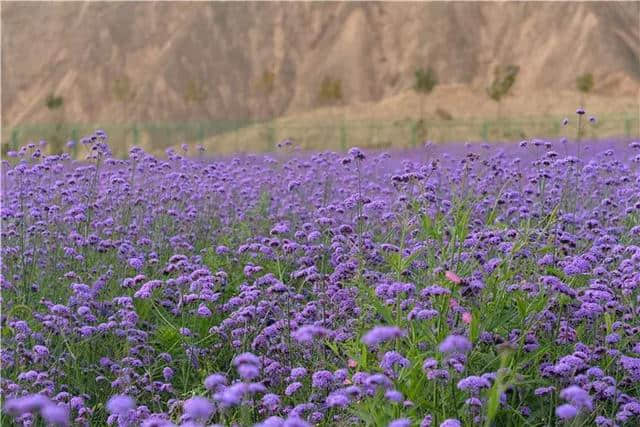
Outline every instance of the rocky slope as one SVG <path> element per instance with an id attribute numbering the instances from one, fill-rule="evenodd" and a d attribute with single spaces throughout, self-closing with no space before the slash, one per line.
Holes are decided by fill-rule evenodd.
<path id="1" fill-rule="evenodd" d="M 541 90 L 574 88 L 576 74 L 588 71 L 595 75 L 595 93 L 599 96 L 638 98 L 640 81 L 640 3 L 201 3 L 22 3 L 2 3 L 2 118 L 3 128 L 23 123 L 46 122 L 54 120 L 44 101 L 49 93 L 64 97 L 60 114 L 66 121 L 122 123 L 137 121 L 171 121 L 273 117 L 307 112 L 333 103 L 344 106 L 382 101 L 405 92 L 413 85 L 413 72 L 419 66 L 433 66 L 442 85 L 462 85 L 482 94 L 497 64 L 516 63 L 521 69 L 514 91 L 534 96 Z M 323 82 L 335 91 L 322 97 Z M 341 99 L 332 98 L 338 85 Z"/>

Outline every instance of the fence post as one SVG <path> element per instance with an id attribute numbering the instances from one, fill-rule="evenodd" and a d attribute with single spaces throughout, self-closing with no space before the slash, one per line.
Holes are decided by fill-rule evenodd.
<path id="1" fill-rule="evenodd" d="M 341 125 L 340 142 L 341 140 L 341 149 L 343 152 L 347 150 L 347 130 L 344 121 L 343 121 Z"/>
<path id="2" fill-rule="evenodd" d="M 199 128 L 198 139 L 198 140 L 200 144 L 202 144 L 204 143 L 205 133 L 204 127 L 201 121 Z"/>
<path id="3" fill-rule="evenodd" d="M 484 121 L 483 123 L 482 130 L 482 137 L 483 141 L 488 141 L 489 124 L 488 121 Z"/>
<path id="4" fill-rule="evenodd" d="M 631 121 L 629 118 L 625 118 L 624 123 L 625 135 L 628 139 L 631 135 Z"/>
<path id="5" fill-rule="evenodd" d="M 133 137 L 133 144 L 134 146 L 138 146 L 139 140 L 139 131 L 137 125 L 138 124 L 134 124 L 132 129 Z"/>
<path id="6" fill-rule="evenodd" d="M 410 143 L 412 148 L 415 148 L 417 145 L 417 122 L 415 122 L 409 124 L 411 128 L 411 139 Z"/>
<path id="7" fill-rule="evenodd" d="M 275 138 L 275 131 L 273 127 L 274 126 L 270 124 L 265 126 L 266 130 L 265 134 L 266 138 L 266 152 L 272 152 L 275 144 L 274 140 Z"/>
<path id="8" fill-rule="evenodd" d="M 71 131 L 71 140 L 74 141 L 72 148 L 72 155 L 74 159 L 77 158 L 78 142 L 79 144 L 78 137 L 78 129 L 74 126 Z"/>
<path id="9" fill-rule="evenodd" d="M 19 145 L 18 138 L 18 133 L 19 133 L 18 129 L 13 128 L 15 129 L 12 130 L 11 141 L 11 149 L 18 149 L 18 143 Z"/>

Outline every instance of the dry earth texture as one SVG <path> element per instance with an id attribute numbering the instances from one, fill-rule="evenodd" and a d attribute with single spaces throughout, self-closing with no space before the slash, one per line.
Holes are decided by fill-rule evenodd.
<path id="1" fill-rule="evenodd" d="M 418 98 L 411 89 L 416 68 L 432 66 L 441 85 L 424 101 L 427 118 L 439 108 L 456 118 L 495 116 L 497 107 L 484 93 L 498 64 L 516 64 L 521 67 L 515 86 L 501 108 L 504 115 L 559 114 L 572 110 L 581 98 L 575 90 L 575 75 L 591 71 L 596 85 L 586 101 L 593 113 L 622 112 L 637 114 L 640 96 L 640 3 L 259 3 L 23 3 L 2 4 L 2 124 L 5 129 L 21 124 L 69 121 L 77 123 L 118 123 L 284 117 L 284 121 L 344 119 L 402 120 L 417 115 Z M 64 98 L 60 110 L 48 110 L 44 102 L 49 93 Z M 331 88 L 329 97 L 322 95 L 323 82 Z"/>

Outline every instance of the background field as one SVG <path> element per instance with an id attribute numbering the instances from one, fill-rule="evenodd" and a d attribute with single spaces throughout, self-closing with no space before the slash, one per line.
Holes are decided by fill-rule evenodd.
<path id="1" fill-rule="evenodd" d="M 51 149 L 100 127 L 108 131 L 115 151 L 123 154 L 135 143 L 156 154 L 183 142 L 200 143 L 217 152 L 270 150 L 280 138 L 293 137 L 304 147 L 338 149 L 357 144 L 365 147 L 412 146 L 425 139 L 444 140 L 514 139 L 563 136 L 558 123 L 582 104 L 601 120 L 591 137 L 637 137 L 640 112 L 640 3 L 368 3 L 112 3 L 14 3 L 2 4 L 2 150 L 30 140 L 48 139 Z M 520 66 L 517 80 L 499 106 L 486 95 L 496 67 L 507 64 Z M 422 99 L 426 132 L 415 126 L 421 115 L 420 97 L 413 89 L 415 71 L 428 66 L 434 70 L 439 84 Z M 585 96 L 576 90 L 576 76 L 591 72 L 595 85 Z M 87 30 L 87 23 L 100 22 L 99 29 Z"/>

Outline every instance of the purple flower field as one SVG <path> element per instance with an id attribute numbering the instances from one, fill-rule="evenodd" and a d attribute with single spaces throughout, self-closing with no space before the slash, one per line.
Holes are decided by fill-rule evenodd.
<path id="1" fill-rule="evenodd" d="M 106 133 L 99 131 L 80 142 L 89 154 L 82 162 L 65 155 L 44 157 L 38 144 L 27 145 L 3 162 L 2 211 L 1 424 L 68 426 L 310 426 L 640 426 L 640 141 L 524 141 L 519 144 L 433 144 L 414 151 L 383 153 L 352 149 L 347 153 L 303 153 L 292 150 L 288 140 L 278 153 L 211 160 L 194 147 L 185 146 L 160 160 L 134 147 L 126 160 L 111 157 Z"/>

